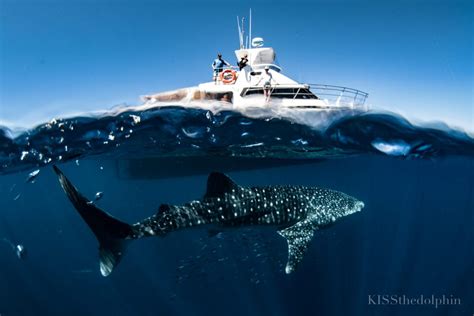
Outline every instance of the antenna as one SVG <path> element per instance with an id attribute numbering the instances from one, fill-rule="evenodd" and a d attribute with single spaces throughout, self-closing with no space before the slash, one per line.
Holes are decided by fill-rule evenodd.
<path id="1" fill-rule="evenodd" d="M 242 17 L 241 24 L 242 41 L 242 43 L 243 48 L 245 48 L 244 33 L 245 35 L 244 24 L 245 19 L 246 18 Z"/>
<path id="2" fill-rule="evenodd" d="M 240 49 L 241 49 L 245 48 L 242 46 L 244 45 L 243 40 L 243 36 L 242 31 L 240 26 L 239 17 L 237 16 L 238 29 L 239 35 L 239 39 Z"/>
<path id="3" fill-rule="evenodd" d="M 252 40 L 252 11 L 250 7 L 249 22 L 249 44 Z M 250 48 L 249 46 L 248 48 Z"/>

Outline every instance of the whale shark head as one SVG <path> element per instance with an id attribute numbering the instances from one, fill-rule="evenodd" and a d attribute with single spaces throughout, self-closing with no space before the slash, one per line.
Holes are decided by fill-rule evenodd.
<path id="1" fill-rule="evenodd" d="M 365 205 L 364 202 L 363 202 L 352 197 L 348 196 L 347 200 L 346 198 L 345 201 L 343 209 L 342 207 L 343 215 L 344 216 L 350 215 L 354 213 L 360 212 Z"/>
<path id="2" fill-rule="evenodd" d="M 364 208 L 365 203 L 349 195 L 337 191 L 327 190 L 322 193 L 317 195 L 312 204 L 315 211 L 314 215 L 317 219 L 319 225 L 326 226 L 326 225 L 330 226 L 339 219 L 352 214 L 359 212 Z"/>
<path id="3" fill-rule="evenodd" d="M 363 202 L 353 197 L 338 191 L 323 189 L 316 189 L 305 198 L 309 201 L 307 216 L 293 225 L 277 232 L 286 239 L 288 244 L 288 260 L 284 271 L 288 274 L 293 272 L 305 253 L 312 238 L 315 230 L 331 226 L 339 219 L 344 217 L 361 211 L 364 206 Z M 300 195 L 302 201 L 305 199 L 304 195 Z"/>

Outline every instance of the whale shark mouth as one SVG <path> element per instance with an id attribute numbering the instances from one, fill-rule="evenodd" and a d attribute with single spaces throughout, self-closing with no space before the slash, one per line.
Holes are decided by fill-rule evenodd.
<path id="1" fill-rule="evenodd" d="M 364 202 L 360 201 L 356 202 L 355 206 L 349 210 L 345 213 L 345 216 L 360 212 L 365 206 Z"/>

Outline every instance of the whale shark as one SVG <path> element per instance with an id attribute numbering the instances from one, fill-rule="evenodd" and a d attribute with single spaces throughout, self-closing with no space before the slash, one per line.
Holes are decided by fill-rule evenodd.
<path id="1" fill-rule="evenodd" d="M 207 180 L 207 189 L 202 199 L 192 201 L 182 205 L 174 205 L 162 204 L 154 215 L 131 225 L 119 220 L 97 207 L 93 202 L 82 195 L 66 177 L 58 167 L 53 166 L 61 186 L 77 211 L 95 235 L 99 243 L 99 252 L 100 272 L 104 277 L 110 275 L 121 260 L 130 241 L 148 237 L 163 237 L 173 232 L 194 227 L 204 227 L 217 231 L 234 228 L 249 227 L 272 227 L 279 235 L 286 239 L 288 246 L 288 255 L 285 271 L 288 274 L 292 273 L 304 256 L 316 230 L 328 227 L 341 218 L 361 211 L 364 206 L 363 202 L 342 192 L 316 187 L 293 186 L 244 187 L 237 184 L 225 174 L 217 172 L 210 173 Z"/>

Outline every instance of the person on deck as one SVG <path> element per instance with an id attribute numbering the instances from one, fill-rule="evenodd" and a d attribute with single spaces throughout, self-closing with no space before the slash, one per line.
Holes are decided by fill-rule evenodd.
<path id="1" fill-rule="evenodd" d="M 260 84 L 261 81 L 263 81 L 263 88 L 265 99 L 265 100 L 267 103 L 270 99 L 271 83 L 272 79 L 274 82 L 272 75 L 269 70 L 269 66 L 265 66 L 264 70 L 266 71 L 261 75 L 261 77 L 259 81 L 258 81 L 257 85 Z"/>
<path id="2" fill-rule="evenodd" d="M 246 66 L 247 66 L 249 59 L 248 61 L 248 56 L 247 54 L 243 56 L 237 64 L 238 66 L 240 71 Z"/>
<path id="3" fill-rule="evenodd" d="M 224 66 L 230 66 L 230 64 L 221 57 L 223 56 L 219 53 L 218 52 L 217 59 L 215 59 L 212 65 L 213 71 L 213 81 L 216 82 L 218 77 L 219 77 L 220 73 L 224 70 Z"/>

